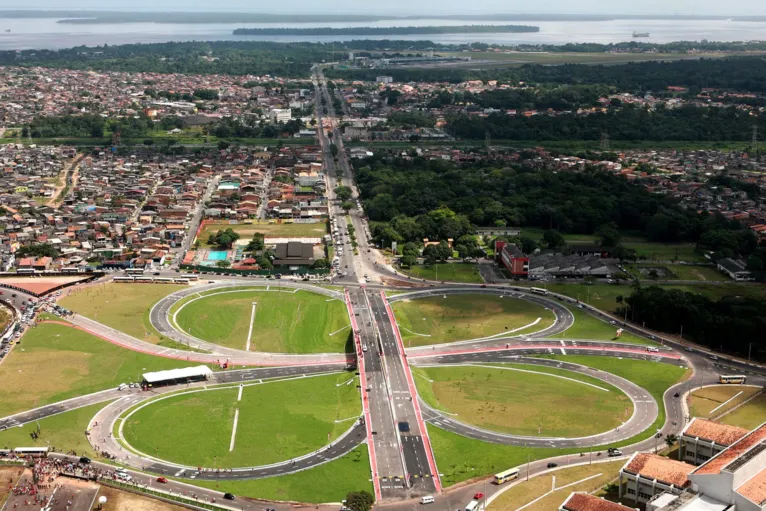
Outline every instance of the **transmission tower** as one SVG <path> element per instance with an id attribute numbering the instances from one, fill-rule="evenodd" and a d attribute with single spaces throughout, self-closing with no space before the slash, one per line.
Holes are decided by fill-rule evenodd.
<path id="1" fill-rule="evenodd" d="M 610 149 L 610 145 L 609 136 L 607 132 L 602 132 L 601 137 L 600 146 L 600 150 L 603 152 L 608 152 Z"/>

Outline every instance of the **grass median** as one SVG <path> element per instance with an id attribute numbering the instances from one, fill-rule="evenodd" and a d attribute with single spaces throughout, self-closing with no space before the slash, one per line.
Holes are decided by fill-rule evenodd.
<path id="1" fill-rule="evenodd" d="M 633 409 L 630 399 L 617 388 L 600 380 L 570 371 L 520 364 L 498 364 L 493 367 L 473 365 L 458 367 L 437 367 L 415 368 L 416 382 L 420 396 L 432 407 L 446 412 L 458 420 L 488 430 L 527 436 L 576 437 L 589 436 L 613 429 L 629 418 Z"/>
<path id="2" fill-rule="evenodd" d="M 353 348 L 349 340 L 351 329 L 345 302 L 321 294 L 295 289 L 272 290 L 262 287 L 221 290 L 209 293 L 200 298 L 187 299 L 184 305 L 173 309 L 177 326 L 184 331 L 198 338 L 232 348 L 245 350 L 250 334 L 250 349 L 254 351 L 288 353 L 307 353 L 344 352 Z"/>
<path id="3" fill-rule="evenodd" d="M 528 325 L 533 325 L 515 333 L 533 330 L 540 330 L 552 324 L 554 320 L 553 312 L 536 303 L 506 296 L 476 293 L 478 294 L 451 294 L 393 302 L 392 306 L 406 347 L 427 345 L 486 337 L 514 331 Z"/>
<path id="4" fill-rule="evenodd" d="M 121 383 L 140 381 L 142 373 L 198 365 L 179 360 L 151 356 L 122 348 L 76 328 L 52 323 L 42 323 L 29 330 L 0 366 L 0 374 L 3 384 L 0 388 L 0 417 L 81 395 L 116 387 Z"/>
<path id="5" fill-rule="evenodd" d="M 242 398 L 238 401 L 239 387 L 231 387 L 179 394 L 163 399 L 154 400 L 144 407 L 139 407 L 125 422 L 123 429 L 124 439 L 135 449 L 149 455 L 186 465 L 220 468 L 232 468 L 262 465 L 288 460 L 311 452 L 329 443 L 351 427 L 361 412 L 356 376 L 349 373 L 337 374 L 293 379 L 246 386 L 242 389 Z M 231 449 L 232 435 L 235 443 Z"/>
<path id="6" fill-rule="evenodd" d="M 472 263 L 438 263 L 431 265 L 415 265 L 410 268 L 403 271 L 404 274 L 420 279 L 424 279 L 434 281 L 441 281 L 467 283 L 483 283 L 484 281 L 480 274 L 478 264 Z"/>

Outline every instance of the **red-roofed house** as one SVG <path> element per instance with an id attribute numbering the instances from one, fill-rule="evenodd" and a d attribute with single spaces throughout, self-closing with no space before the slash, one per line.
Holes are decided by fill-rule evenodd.
<path id="1" fill-rule="evenodd" d="M 654 496 L 664 492 L 679 493 L 691 485 L 688 476 L 696 467 L 692 465 L 650 453 L 634 453 L 620 471 L 619 478 L 619 495 L 621 499 L 624 493 L 636 502 L 646 503 Z"/>
<path id="2" fill-rule="evenodd" d="M 680 437 L 679 459 L 692 464 L 702 464 L 748 434 L 748 429 L 732 426 L 701 418 L 694 418 L 685 428 Z"/>

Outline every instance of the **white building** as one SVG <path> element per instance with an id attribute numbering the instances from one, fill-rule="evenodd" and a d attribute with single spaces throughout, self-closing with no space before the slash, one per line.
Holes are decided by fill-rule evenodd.
<path id="1" fill-rule="evenodd" d="M 636 502 L 646 503 L 655 496 L 665 492 L 669 492 L 678 495 L 691 485 L 688 476 L 695 467 L 686 463 L 651 453 L 639 453 L 633 454 L 620 471 L 619 476 L 619 498 L 624 495 Z"/>
<path id="2" fill-rule="evenodd" d="M 393 77 L 391 76 L 377 76 L 376 78 L 376 82 L 378 83 L 389 84 L 393 82 Z"/>
<path id="3" fill-rule="evenodd" d="M 748 429 L 732 426 L 701 418 L 694 418 L 684 429 L 680 437 L 679 459 L 688 463 L 696 465 L 702 464 L 748 434 Z"/>
<path id="4" fill-rule="evenodd" d="M 276 108 L 269 111 L 269 118 L 272 123 L 286 123 L 292 119 L 292 113 L 291 109 L 280 109 Z"/>

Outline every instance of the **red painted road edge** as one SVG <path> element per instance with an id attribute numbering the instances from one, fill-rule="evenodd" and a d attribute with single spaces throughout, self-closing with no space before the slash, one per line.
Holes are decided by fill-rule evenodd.
<path id="1" fill-rule="evenodd" d="M 429 466 L 435 486 L 436 493 L 440 493 L 442 489 L 439 475 L 436 466 L 427 429 L 423 419 L 419 404 L 417 391 L 407 359 L 399 329 L 393 313 L 384 291 L 381 290 L 380 293 L 386 308 L 393 331 L 399 347 L 400 356 L 405 370 L 408 386 L 412 397 L 417 419 L 421 433 L 421 437 L 424 443 Z"/>
<path id="2" fill-rule="evenodd" d="M 356 333 L 358 330 L 354 311 L 351 302 L 348 290 L 346 288 L 345 293 L 345 299 L 353 331 L 354 343 L 358 356 L 357 358 L 359 362 L 357 365 L 360 373 L 360 393 L 362 399 L 368 448 L 370 463 L 376 501 L 382 500 L 382 496 L 379 479 L 377 471 L 377 464 L 373 439 L 370 410 L 366 392 L 367 384 L 364 360 L 361 349 L 360 340 Z"/>

